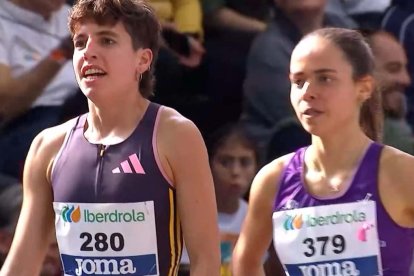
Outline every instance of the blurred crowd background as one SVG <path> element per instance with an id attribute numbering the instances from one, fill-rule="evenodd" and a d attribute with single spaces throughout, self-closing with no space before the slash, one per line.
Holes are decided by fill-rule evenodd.
<path id="1" fill-rule="evenodd" d="M 264 163 L 310 143 L 310 136 L 301 128 L 290 104 L 290 82 L 288 78 L 290 55 L 295 45 L 303 35 L 322 27 L 340 27 L 358 29 L 364 34 L 373 51 L 376 61 L 377 88 L 382 92 L 384 117 L 383 142 L 410 154 L 414 154 L 414 87 L 412 82 L 414 71 L 414 1 L 410 0 L 147 0 L 160 18 L 162 26 L 162 47 L 155 65 L 156 83 L 152 101 L 173 107 L 196 124 L 206 140 L 210 155 L 210 162 L 215 182 L 220 227 L 223 239 L 223 252 L 230 252 L 240 230 L 248 202 L 248 190 L 255 173 Z M 87 100 L 78 89 L 71 63 L 72 43 L 67 26 L 67 14 L 74 1 L 54 0 L 0 0 L 0 257 L 1 262 L 7 254 L 22 201 L 22 176 L 24 161 L 32 140 L 43 129 L 56 125 L 87 111 Z M 42 275 L 61 275 L 57 250 L 55 241 L 51 241 L 50 251 L 45 261 Z M 275 252 L 269 252 L 267 269 L 269 275 L 282 275 L 271 267 Z M 184 259 L 181 274 L 185 275 L 186 263 Z M 228 254 L 223 254 L 223 263 L 228 261 Z M 231 187 L 235 182 L 239 188 Z"/>

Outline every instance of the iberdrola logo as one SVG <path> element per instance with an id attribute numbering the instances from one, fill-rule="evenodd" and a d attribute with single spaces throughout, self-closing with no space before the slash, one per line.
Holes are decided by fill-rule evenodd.
<path id="1" fill-rule="evenodd" d="M 302 214 L 298 214 L 300 215 L 296 215 L 292 216 L 288 215 L 284 223 L 284 229 L 287 230 L 301 229 L 303 224 Z"/>
<path id="2" fill-rule="evenodd" d="M 347 211 L 343 212 L 335 210 L 329 213 L 321 215 L 310 215 L 308 214 L 303 216 L 302 214 L 286 215 L 286 218 L 283 224 L 283 226 L 286 231 L 291 230 L 296 230 L 301 229 L 305 227 L 322 227 L 330 225 L 349 224 L 358 224 L 366 222 L 367 215 L 365 212 L 357 210 Z"/>
<path id="3" fill-rule="evenodd" d="M 77 206 L 76 210 L 74 206 L 68 207 L 70 206 L 64 206 L 61 214 L 64 221 L 67 222 L 71 223 L 73 222 L 75 223 L 79 221 L 81 216 L 81 213 L 80 208 L 81 207 Z"/>

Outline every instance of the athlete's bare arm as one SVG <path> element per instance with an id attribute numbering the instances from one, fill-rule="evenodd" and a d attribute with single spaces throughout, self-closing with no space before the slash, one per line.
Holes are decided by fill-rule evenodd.
<path id="1" fill-rule="evenodd" d="M 52 190 L 48 175 L 50 171 L 52 162 L 63 141 L 67 125 L 61 125 L 56 127 L 44 130 L 33 141 L 26 160 L 23 179 L 23 204 L 16 230 L 10 251 L 0 273 L 1 276 L 26 276 L 39 275 L 40 270 L 47 251 L 54 234 L 54 218 Z"/>
<path id="2" fill-rule="evenodd" d="M 275 160 L 261 169 L 253 181 L 250 193 L 248 211 L 239 237 L 233 253 L 233 273 L 238 276 L 265 275 L 263 267 L 263 257 L 268 248 L 271 243 L 272 237 L 272 209 L 278 187 L 277 186 L 286 161 L 290 159 L 291 155 L 287 155 Z"/>
<path id="3" fill-rule="evenodd" d="M 181 221 L 185 243 L 189 254 L 190 262 L 190 271 L 191 275 L 199 275 L 212 276 L 219 275 L 220 258 L 217 213 L 213 182 L 208 160 L 207 151 L 200 133 L 194 124 L 170 108 L 165 108 L 162 112 L 157 139 L 160 156 L 163 166 L 174 183 L 176 189 L 178 206 L 178 210 Z"/>
<path id="4" fill-rule="evenodd" d="M 395 222 L 401 226 L 410 227 L 414 227 L 414 181 L 414 157 L 391 147 L 385 146 L 381 156 L 379 184 L 380 197 L 387 211 Z"/>

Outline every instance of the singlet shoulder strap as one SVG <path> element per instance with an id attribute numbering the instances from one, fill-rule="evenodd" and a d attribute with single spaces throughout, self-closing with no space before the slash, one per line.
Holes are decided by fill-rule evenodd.
<path id="1" fill-rule="evenodd" d="M 155 125 L 156 120 L 158 112 L 161 107 L 161 105 L 151 102 L 150 103 L 143 117 L 140 125 L 146 125 L 144 126 L 153 128 Z"/>
<path id="2" fill-rule="evenodd" d="M 378 189 L 379 169 L 381 153 L 384 146 L 381 144 L 373 142 L 368 149 L 358 169 L 354 178 L 353 182 L 357 181 L 359 183 L 365 183 L 370 187 L 366 187 L 370 190 L 374 197 L 378 197 L 379 195 Z"/>
<path id="3" fill-rule="evenodd" d="M 308 147 L 302 147 L 295 152 L 289 161 L 288 161 L 283 170 L 278 184 L 278 191 L 274 202 L 273 211 L 277 210 L 281 199 L 280 197 L 283 192 L 288 189 L 292 188 L 291 184 L 293 180 L 301 179 L 301 173 L 303 169 L 304 157 L 305 152 Z"/>
<path id="4" fill-rule="evenodd" d="M 55 169 L 59 159 L 66 148 L 68 144 L 70 139 L 73 135 L 73 134 L 81 125 L 83 128 L 84 122 L 85 124 L 87 114 L 84 114 L 72 119 L 73 123 L 74 124 L 70 123 L 71 127 L 66 132 L 64 140 L 56 156 L 53 161 L 51 175 L 51 179 L 53 180 Z M 84 121 L 83 122 L 83 123 L 80 122 Z"/>

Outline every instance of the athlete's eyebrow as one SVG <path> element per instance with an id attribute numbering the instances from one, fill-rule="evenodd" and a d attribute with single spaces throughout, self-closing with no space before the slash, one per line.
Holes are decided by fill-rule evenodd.
<path id="1" fill-rule="evenodd" d="M 86 37 L 86 35 L 81 33 L 78 33 L 74 35 L 73 38 L 74 41 L 78 39 L 80 39 Z"/>
<path id="2" fill-rule="evenodd" d="M 291 81 L 292 79 L 301 77 L 305 74 L 302 72 L 296 72 L 292 73 L 293 72 L 289 73 L 289 76 L 288 76 Z"/>
<path id="3" fill-rule="evenodd" d="M 104 36 L 119 37 L 119 36 L 116 32 L 109 30 L 101 30 L 103 31 L 99 31 L 95 33 L 95 35 L 100 36 Z"/>
<path id="4" fill-rule="evenodd" d="M 98 31 L 94 33 L 93 34 L 93 35 L 98 36 L 109 36 L 114 37 L 116 38 L 120 36 L 115 32 L 110 30 L 100 30 L 102 31 Z M 79 33 L 74 35 L 73 40 L 80 39 L 80 38 L 84 38 L 88 35 L 84 33 Z"/>
<path id="5" fill-rule="evenodd" d="M 326 73 L 337 73 L 337 70 L 329 68 L 321 68 L 323 69 L 318 69 L 314 71 L 313 72 L 317 74 Z"/>
<path id="6" fill-rule="evenodd" d="M 317 69 L 312 71 L 312 73 L 316 74 L 331 73 L 337 73 L 338 71 L 334 69 L 328 68 L 320 68 L 322 69 Z M 300 77 L 306 74 L 302 71 L 297 71 L 299 72 L 293 72 L 289 73 L 289 78 L 291 79 L 295 77 Z"/>

